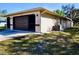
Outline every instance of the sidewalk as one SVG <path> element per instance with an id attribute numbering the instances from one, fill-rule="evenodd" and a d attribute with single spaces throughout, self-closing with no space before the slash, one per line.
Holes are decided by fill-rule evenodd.
<path id="1" fill-rule="evenodd" d="M 1 35 L 0 35 L 0 41 L 6 40 L 11 38 L 9 38 Z"/>

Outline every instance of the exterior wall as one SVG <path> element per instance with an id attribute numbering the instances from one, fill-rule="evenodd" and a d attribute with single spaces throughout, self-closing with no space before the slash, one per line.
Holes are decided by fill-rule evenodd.
<path id="1" fill-rule="evenodd" d="M 73 21 L 71 21 L 71 27 L 73 27 Z"/>
<path id="2" fill-rule="evenodd" d="M 63 27 L 63 20 L 62 20 L 59 18 L 57 18 L 57 25 L 61 26 L 60 27 L 60 31 L 64 30 Z"/>
<path id="3" fill-rule="evenodd" d="M 69 21 L 68 19 L 67 24 L 67 28 L 72 27 L 73 27 L 73 21 Z"/>
<path id="4" fill-rule="evenodd" d="M 45 13 L 46 14 L 41 15 L 41 32 L 46 33 L 47 32 L 51 32 L 53 27 L 53 26 L 58 25 L 60 26 L 60 31 L 62 31 L 66 28 L 72 27 L 73 26 L 73 22 L 69 21 L 70 20 L 61 19 L 57 17 L 55 17 Z"/>
<path id="5" fill-rule="evenodd" d="M 35 13 L 35 25 L 36 23 L 35 30 L 37 32 L 41 32 L 41 17 L 40 12 L 36 12 L 38 13 Z M 37 27 L 37 25 L 38 25 L 38 26 Z"/>
<path id="6" fill-rule="evenodd" d="M 56 18 L 48 14 L 44 14 L 42 15 L 41 16 L 41 32 L 45 33 L 46 32 L 51 32 L 52 31 L 52 27 L 56 24 L 57 20 L 58 19 L 54 19 Z"/>
<path id="7" fill-rule="evenodd" d="M 63 31 L 66 27 L 67 29 L 67 21 L 63 19 L 61 19 L 61 23 L 62 29 Z"/>
<path id="8" fill-rule="evenodd" d="M 67 28 L 71 27 L 71 21 L 68 21 L 67 19 Z"/>
<path id="9" fill-rule="evenodd" d="M 69 28 L 73 26 L 73 22 L 69 20 L 67 20 L 61 19 L 61 24 L 64 31 L 65 28 Z"/>
<path id="10" fill-rule="evenodd" d="M 13 17 L 10 17 L 10 30 L 13 30 Z"/>

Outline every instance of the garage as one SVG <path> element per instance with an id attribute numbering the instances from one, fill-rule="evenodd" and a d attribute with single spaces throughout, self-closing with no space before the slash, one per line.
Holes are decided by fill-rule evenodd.
<path id="1" fill-rule="evenodd" d="M 13 17 L 13 29 L 16 30 L 20 30 L 29 31 L 33 31 L 34 33 L 35 29 L 35 15 L 33 14 L 29 14 L 31 15 L 25 15 L 21 16 Z"/>

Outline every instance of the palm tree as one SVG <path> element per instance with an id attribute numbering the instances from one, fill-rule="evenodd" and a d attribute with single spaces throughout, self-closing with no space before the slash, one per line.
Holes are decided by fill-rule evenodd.
<path id="1" fill-rule="evenodd" d="M 64 12 L 61 10 L 56 10 L 54 11 L 57 15 L 64 16 Z"/>

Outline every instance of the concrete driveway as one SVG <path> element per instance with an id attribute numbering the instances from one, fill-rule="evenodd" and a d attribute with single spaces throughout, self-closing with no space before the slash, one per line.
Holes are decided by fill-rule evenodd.
<path id="1" fill-rule="evenodd" d="M 30 34 L 39 34 L 41 33 L 30 32 L 26 31 L 14 30 L 4 30 L 0 32 L 0 41 L 1 41 L 14 38 L 14 37 L 18 37 Z"/>

